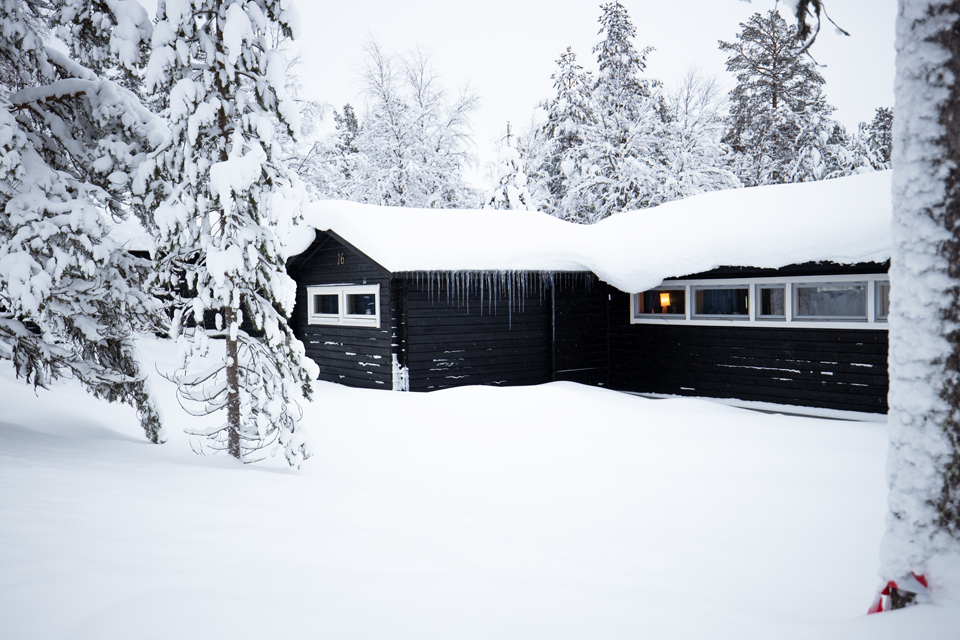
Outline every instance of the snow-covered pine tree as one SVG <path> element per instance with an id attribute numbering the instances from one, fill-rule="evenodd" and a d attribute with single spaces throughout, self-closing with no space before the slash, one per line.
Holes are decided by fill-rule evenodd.
<path id="1" fill-rule="evenodd" d="M 500 147 L 498 163 L 494 177 L 495 184 L 485 199 L 484 207 L 495 209 L 526 210 L 535 210 L 530 192 L 527 187 L 527 180 L 519 151 L 511 145 L 511 136 L 510 125 L 508 122 L 505 144 Z"/>
<path id="2" fill-rule="evenodd" d="M 248 463 L 258 458 L 258 451 L 284 449 L 288 464 L 296 466 L 311 453 L 298 422 L 297 390 L 309 399 L 315 370 L 284 317 L 294 308 L 295 285 L 285 272 L 285 256 L 278 236 L 299 216 L 302 189 L 278 159 L 277 121 L 295 138 L 298 112 L 284 95 L 284 56 L 269 46 L 269 28 L 275 23 L 291 38 L 299 26 L 286 0 L 160 0 L 145 84 L 150 95 L 168 95 L 168 106 L 163 112 L 172 129 L 172 139 L 142 171 L 136 187 L 154 211 L 158 237 L 159 279 L 176 290 L 174 326 L 183 366 L 172 375 L 184 400 L 196 402 L 199 413 L 226 411 L 226 421 L 218 427 L 192 433 L 209 437 L 212 446 Z M 226 356 L 201 370 L 197 368 L 210 346 L 203 316 L 213 313 L 226 344 Z M 263 337 L 253 337 L 242 326 L 247 318 Z"/>
<path id="3" fill-rule="evenodd" d="M 836 124 L 833 132 L 827 141 L 826 148 L 825 166 L 823 178 L 827 179 L 858 174 L 883 169 L 888 169 L 889 165 L 881 162 L 877 153 L 869 147 L 865 126 L 862 122 L 854 134 L 847 134 L 842 125 Z"/>
<path id="4" fill-rule="evenodd" d="M 160 417 L 140 371 L 131 333 L 158 326 L 157 306 L 144 285 L 150 263 L 132 256 L 109 237 L 111 225 L 129 214 L 129 178 L 149 151 L 165 139 L 163 124 L 142 106 L 134 94 L 103 76 L 112 70 L 118 79 L 135 75 L 142 43 L 150 38 L 151 27 L 146 14 L 138 4 L 119 0 L 91 3 L 80 0 L 52 0 L 47 3 L 7 0 L 0 4 L 0 284 L 0 358 L 12 360 L 17 373 L 35 386 L 46 387 L 54 378 L 75 376 L 94 396 L 135 406 L 147 438 L 158 443 L 164 439 Z M 48 45 L 54 31 L 81 62 Z"/>
<path id="5" fill-rule="evenodd" d="M 638 51 L 632 43 L 636 30 L 623 4 L 618 0 L 601 5 L 600 32 L 605 37 L 592 50 L 597 54 L 600 72 L 593 93 L 594 116 L 590 126 L 585 128 L 584 151 L 576 181 L 569 186 L 562 208 L 583 222 L 594 222 L 624 210 L 642 208 L 659 204 L 655 197 L 657 187 L 662 181 L 664 168 L 659 147 L 663 126 L 662 102 L 655 92 L 660 83 L 641 77 L 651 47 Z"/>
<path id="6" fill-rule="evenodd" d="M 740 179 L 746 186 L 823 179 L 825 146 L 835 124 L 828 118 L 833 109 L 826 101 L 823 91 L 824 80 L 813 64 L 798 53 L 797 30 L 783 19 L 775 9 L 764 14 L 756 13 L 743 24 L 734 42 L 719 41 L 719 49 L 730 54 L 725 67 L 737 77 L 737 85 L 731 93 L 727 132 L 723 140 L 735 150 L 734 167 Z"/>
<path id="7" fill-rule="evenodd" d="M 893 110 L 886 107 L 878 107 L 873 120 L 868 124 L 864 125 L 867 145 L 874 153 L 878 161 L 883 168 L 889 168 L 892 156 L 892 142 Z"/>
<path id="8" fill-rule="evenodd" d="M 341 113 L 334 109 L 333 116 L 335 128 L 334 132 L 316 140 L 310 145 L 310 151 L 296 163 L 296 171 L 307 186 L 311 196 L 320 199 L 341 199 L 348 200 L 356 198 L 358 177 L 362 176 L 365 159 L 357 147 L 356 140 L 360 133 L 360 125 L 354 110 L 350 104 L 345 104 Z"/>
<path id="9" fill-rule="evenodd" d="M 955 115 L 960 107 L 960 34 L 960 3 L 956 0 L 901 0 L 897 21 L 897 65 L 893 135 L 893 252 L 891 268 L 889 435 L 890 447 L 887 468 L 890 488 L 887 530 L 881 549 L 881 575 L 884 580 L 900 580 L 911 573 L 926 576 L 934 601 L 960 604 L 960 327 L 960 150 L 955 143 L 960 135 L 960 122 Z"/>
<path id="10" fill-rule="evenodd" d="M 552 198 L 548 187 L 550 176 L 548 172 L 550 168 L 546 160 L 548 156 L 548 142 L 543 132 L 543 121 L 542 112 L 535 112 L 530 118 L 525 128 L 515 138 L 515 147 L 522 161 L 531 204 L 529 209 L 544 212 L 552 212 L 551 205 Z"/>
<path id="11" fill-rule="evenodd" d="M 360 133 L 360 126 L 353 107 L 349 103 L 344 105 L 342 115 L 334 111 L 334 120 L 336 125 L 337 135 L 337 141 L 336 146 L 339 152 L 345 156 L 358 153 L 359 151 L 356 145 L 356 139 Z"/>
<path id="12" fill-rule="evenodd" d="M 548 212 L 558 217 L 575 219 L 579 216 L 574 212 L 566 212 L 562 207 L 569 185 L 575 181 L 584 152 L 582 148 L 586 134 L 585 129 L 593 121 L 592 96 L 594 80 L 589 71 L 585 71 L 577 61 L 576 54 L 568 46 L 556 62 L 558 68 L 551 77 L 556 95 L 542 106 L 548 115 L 537 135 L 544 140 L 544 158 L 538 169 L 550 197 L 546 207 Z"/>
<path id="13" fill-rule="evenodd" d="M 930 591 L 916 598 L 908 592 L 891 598 L 894 608 L 924 600 L 956 606 L 960 601 L 960 329 L 960 189 L 960 151 L 955 142 L 960 136 L 960 121 L 954 116 L 960 108 L 960 35 L 960 3 L 956 0 L 900 0 L 897 21 L 897 71 L 895 85 L 895 118 L 892 129 L 893 207 L 893 248 L 891 264 L 888 434 L 890 438 L 887 468 L 889 486 L 887 530 L 881 545 L 881 585 L 904 580 L 917 588 L 915 575 L 924 578 Z M 808 47 L 812 43 L 824 0 L 796 0 L 798 22 Z"/>

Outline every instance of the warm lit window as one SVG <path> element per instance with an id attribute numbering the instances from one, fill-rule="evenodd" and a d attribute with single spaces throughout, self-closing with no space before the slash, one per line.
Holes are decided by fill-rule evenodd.
<path id="1" fill-rule="evenodd" d="M 785 302 L 786 300 L 785 285 L 781 284 L 772 286 L 760 285 L 757 286 L 758 305 L 757 312 L 757 319 L 763 319 L 780 320 L 785 319 Z"/>
<path id="2" fill-rule="evenodd" d="M 354 286 L 316 286 L 307 288 L 308 302 L 308 324 L 362 326 L 379 327 L 379 285 L 356 285 Z"/>
<path id="3" fill-rule="evenodd" d="M 889 281 L 878 281 L 876 284 L 876 321 L 887 321 L 889 316 L 890 298 L 890 285 Z"/>
<path id="4" fill-rule="evenodd" d="M 685 313 L 685 289 L 657 289 L 645 292 L 636 296 L 636 315 L 670 315 L 684 317 Z"/>
<path id="5" fill-rule="evenodd" d="M 748 301 L 748 287 L 693 287 L 694 308 L 693 312 L 694 316 L 747 316 L 749 312 Z"/>
<path id="6" fill-rule="evenodd" d="M 795 285 L 795 317 L 799 319 L 822 320 L 867 320 L 867 291 L 865 282 L 850 282 L 848 283 L 823 283 Z"/>

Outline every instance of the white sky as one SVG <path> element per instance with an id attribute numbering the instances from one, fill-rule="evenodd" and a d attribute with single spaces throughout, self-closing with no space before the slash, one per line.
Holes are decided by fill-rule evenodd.
<path id="1" fill-rule="evenodd" d="M 304 67 L 301 72 L 308 96 L 339 109 L 348 101 L 359 110 L 362 102 L 358 80 L 364 44 L 372 35 L 386 50 L 401 54 L 417 46 L 431 52 L 436 69 L 451 90 L 469 81 L 484 101 L 474 118 L 474 132 L 481 164 L 475 180 L 482 176 L 482 165 L 494 157 L 494 141 L 504 134 L 506 122 L 511 120 L 515 131 L 525 129 L 538 103 L 550 97 L 556 58 L 570 45 L 585 69 L 597 69 L 592 47 L 598 42 L 600 0 L 354 0 L 347 2 L 296 1 L 301 18 Z M 822 67 L 828 101 L 838 109 L 833 116 L 852 131 L 858 122 L 872 119 L 876 106 L 893 106 L 895 0 L 831 0 L 828 4 L 833 19 L 853 35 L 849 38 L 837 35 L 830 25 L 824 27 L 812 53 Z M 648 73 L 670 85 L 691 64 L 720 76 L 727 87 L 733 88 L 733 79 L 724 69 L 725 56 L 717 48 L 717 40 L 731 41 L 751 14 L 772 8 L 776 0 L 623 0 L 637 29 L 636 47 L 651 46 L 656 49 L 648 58 Z M 152 0 L 140 0 L 152 11 Z"/>
<path id="2" fill-rule="evenodd" d="M 503 135 L 508 119 L 517 131 L 526 127 L 538 103 L 553 95 L 551 76 L 558 56 L 570 45 L 585 69 L 597 69 L 592 47 L 598 42 L 600 0 L 485 0 L 476 3 L 451 0 L 360 0 L 333 3 L 297 0 L 302 25 L 303 79 L 309 95 L 340 109 L 346 101 L 357 107 L 363 103 L 357 78 L 365 41 L 372 35 L 385 49 L 401 54 L 418 45 L 431 53 L 437 70 L 451 88 L 469 81 L 484 100 L 474 119 L 474 131 L 482 164 L 493 157 L 494 140 Z M 834 0 L 828 4 L 833 19 L 853 35 L 849 38 L 838 35 L 830 25 L 824 27 L 812 53 L 823 68 L 827 98 L 838 109 L 833 116 L 851 130 L 861 121 L 871 119 L 877 106 L 893 106 L 895 0 Z M 751 14 L 773 8 L 775 0 L 623 0 L 637 29 L 636 47 L 652 46 L 656 49 L 648 58 L 648 73 L 670 85 L 691 64 L 721 76 L 725 85 L 732 89 L 734 81 L 724 68 L 726 56 L 717 49 L 717 40 L 731 41 Z"/>

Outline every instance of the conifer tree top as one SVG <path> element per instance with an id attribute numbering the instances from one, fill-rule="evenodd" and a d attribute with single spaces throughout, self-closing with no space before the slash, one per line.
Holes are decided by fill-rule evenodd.
<path id="1" fill-rule="evenodd" d="M 646 56 L 654 49 L 648 46 L 638 52 L 632 41 L 636 34 L 636 30 L 623 4 L 618 0 L 601 6 L 602 14 L 599 20 L 601 27 L 598 33 L 605 34 L 604 39 L 594 46 L 593 53 L 597 54 L 600 72 L 597 86 L 615 100 L 621 102 L 630 97 L 643 97 L 651 95 L 647 82 L 640 79 L 640 74 L 646 69 Z"/>
<path id="2" fill-rule="evenodd" d="M 764 14 L 754 13 L 746 23 L 740 23 L 741 29 L 734 42 L 719 41 L 719 50 L 731 53 L 725 67 L 737 77 L 738 85 L 730 95 L 734 102 L 750 104 L 776 110 L 782 103 L 797 113 L 809 107 L 827 115 L 833 110 L 825 101 L 820 90 L 825 81 L 812 62 L 799 55 L 795 27 L 789 24 L 773 9 Z"/>

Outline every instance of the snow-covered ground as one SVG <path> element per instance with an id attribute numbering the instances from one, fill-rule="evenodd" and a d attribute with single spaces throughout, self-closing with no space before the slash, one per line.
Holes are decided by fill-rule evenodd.
<path id="1" fill-rule="evenodd" d="M 172 440 L 161 447 L 144 442 L 130 409 L 97 402 L 70 383 L 36 395 L 0 365 L 0 638 L 183 639 L 195 638 L 546 639 L 570 638 L 769 639 L 957 638 L 960 611 L 926 606 L 865 617 L 877 583 L 877 549 L 885 525 L 885 425 L 763 414 L 692 399 L 653 400 L 567 383 L 521 388 L 470 387 L 425 394 L 404 394 L 319 384 L 316 401 L 305 409 L 316 454 L 300 471 L 285 470 L 279 461 L 244 467 L 223 456 L 197 457 L 180 429 L 190 420 L 178 409 L 169 384 L 158 381 Z M 141 343 L 148 362 L 169 366 L 172 348 L 152 338 Z"/>

